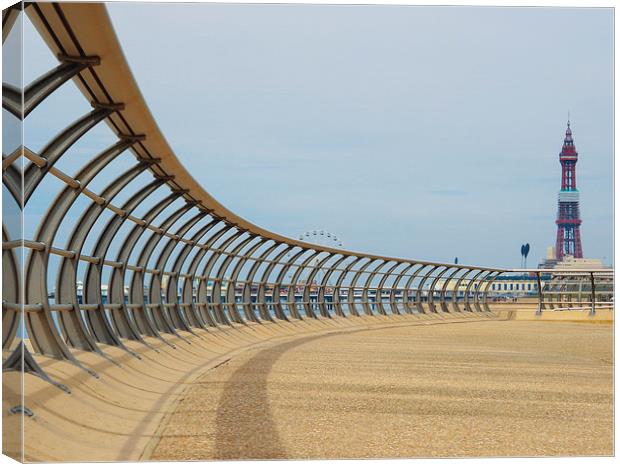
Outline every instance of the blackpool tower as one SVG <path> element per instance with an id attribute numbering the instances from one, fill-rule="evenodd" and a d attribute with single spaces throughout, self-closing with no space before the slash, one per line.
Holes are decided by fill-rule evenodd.
<path id="1" fill-rule="evenodd" d="M 579 207 L 579 192 L 576 185 L 576 165 L 578 158 L 578 154 L 575 148 L 569 121 L 568 121 L 562 150 L 559 155 L 559 159 L 562 167 L 562 174 L 561 189 L 558 196 L 558 213 L 556 222 L 557 226 L 556 253 L 556 259 L 561 262 L 567 254 L 577 258 L 583 258 L 580 231 L 581 222 Z"/>

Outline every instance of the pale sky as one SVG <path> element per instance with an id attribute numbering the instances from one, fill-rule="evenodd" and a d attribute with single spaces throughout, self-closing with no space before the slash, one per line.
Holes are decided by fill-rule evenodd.
<path id="1" fill-rule="evenodd" d="M 559 158 L 569 109 L 578 158 L 577 181 L 581 196 L 583 250 L 586 257 L 612 259 L 613 234 L 613 22 L 612 9 L 200 4 L 145 4 L 119 3 L 107 5 L 125 54 L 148 104 L 178 157 L 211 194 L 237 214 L 261 226 L 294 238 L 309 229 L 329 230 L 342 238 L 345 248 L 387 255 L 450 262 L 458 255 L 460 263 L 519 267 L 521 243 L 531 243 L 529 265 L 535 266 L 555 239 L 560 169 Z M 55 64 L 26 24 L 25 33 L 27 82 Z M 45 123 L 50 117 L 62 119 L 60 105 L 49 105 L 30 121 L 31 147 L 55 133 Z M 63 90 L 78 102 L 77 91 Z"/>

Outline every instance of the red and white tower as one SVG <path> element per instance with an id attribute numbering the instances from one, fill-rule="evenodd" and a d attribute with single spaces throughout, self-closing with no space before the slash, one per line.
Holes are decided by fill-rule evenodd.
<path id="1" fill-rule="evenodd" d="M 556 260 L 562 261 L 567 254 L 577 258 L 583 258 L 580 231 L 580 226 L 582 222 L 580 218 L 579 203 L 579 192 L 576 186 L 576 165 L 578 158 L 578 154 L 575 148 L 570 127 L 570 121 L 568 121 L 562 150 L 559 155 L 559 159 L 562 167 L 562 179 L 561 188 L 558 198 L 558 213 L 556 222 L 557 226 L 556 253 Z"/>

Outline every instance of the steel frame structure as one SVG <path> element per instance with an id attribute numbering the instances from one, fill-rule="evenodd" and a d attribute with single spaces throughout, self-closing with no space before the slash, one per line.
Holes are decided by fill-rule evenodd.
<path id="1" fill-rule="evenodd" d="M 567 254 L 577 258 L 583 258 L 580 227 L 582 222 L 580 218 L 579 199 L 579 192 L 576 186 L 576 166 L 578 159 L 578 154 L 575 147 L 570 126 L 570 121 L 568 121 L 563 145 L 559 157 L 562 168 L 561 183 L 561 188 L 558 198 L 558 210 L 556 222 L 557 227 L 556 246 L 556 259 L 561 262 Z"/>
<path id="2" fill-rule="evenodd" d="M 92 105 L 93 109 L 62 130 L 37 153 L 23 145 L 3 159 L 3 183 L 23 212 L 44 180 L 52 176 L 64 185 L 38 223 L 32 237 L 12 237 L 3 223 L 3 349 L 21 353 L 31 371 L 45 376 L 24 347 L 17 332 L 21 313 L 33 351 L 80 366 L 74 350 L 90 351 L 106 358 L 101 345 L 113 345 L 139 356 L 126 345 L 126 339 L 150 346 L 152 337 L 171 343 L 165 333 L 182 343 L 187 332 L 208 335 L 226 326 L 280 323 L 295 319 L 396 316 L 424 313 L 478 312 L 490 313 L 487 296 L 492 280 L 509 270 L 378 256 L 309 244 L 267 231 L 235 215 L 210 196 L 180 163 L 157 126 L 131 74 L 103 4 L 65 3 L 30 3 L 24 10 L 60 64 L 21 90 L 3 83 L 3 108 L 22 121 L 70 79 Z M 89 159 L 72 176 L 57 167 L 59 160 L 95 126 L 106 123 L 118 140 Z M 132 166 L 112 178 L 106 169 L 117 157 L 129 153 L 135 158 Z M 3 42 L 17 16 L 17 8 L 3 11 Z M 148 173 L 151 178 L 136 190 L 129 189 L 132 182 Z M 80 201 L 86 201 L 77 221 L 68 216 Z M 50 299 L 49 276 L 55 276 L 54 299 Z M 15 354 L 4 368 L 15 368 L 19 363 Z M 458 288 L 466 282 L 463 301 L 459 303 Z M 79 278 L 83 279 L 82 299 L 77 292 Z M 106 187 L 95 190 L 96 180 L 105 181 Z M 64 227 L 71 231 L 65 237 L 58 232 Z M 107 301 L 102 294 L 102 286 L 107 284 Z M 24 257 L 22 276 L 19 254 Z M 324 278 L 315 281 L 320 271 Z"/>
<path id="3" fill-rule="evenodd" d="M 539 290 L 539 299 L 537 311 L 539 315 L 544 310 L 560 311 L 569 310 L 588 310 L 593 316 L 598 309 L 613 309 L 614 302 L 613 298 L 614 294 L 614 275 L 613 270 L 558 270 L 552 274 L 552 278 L 544 283 Z"/>

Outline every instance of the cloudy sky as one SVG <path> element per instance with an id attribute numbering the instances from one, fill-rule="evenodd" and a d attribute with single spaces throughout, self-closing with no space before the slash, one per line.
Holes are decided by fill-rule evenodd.
<path id="1" fill-rule="evenodd" d="M 307 230 L 324 229 L 339 235 L 346 248 L 396 256 L 447 261 L 517 267 L 521 243 L 531 243 L 530 265 L 535 265 L 554 241 L 560 166 L 558 161 L 569 109 L 579 157 L 577 181 L 581 196 L 583 250 L 586 256 L 612 260 L 613 124 L 613 18 L 611 9 L 199 4 L 146 4 L 118 3 L 107 6 L 131 68 L 161 128 L 181 160 L 210 193 L 236 213 L 261 226 L 294 237 Z M 37 75 L 49 67 L 33 53 L 25 74 Z"/>

